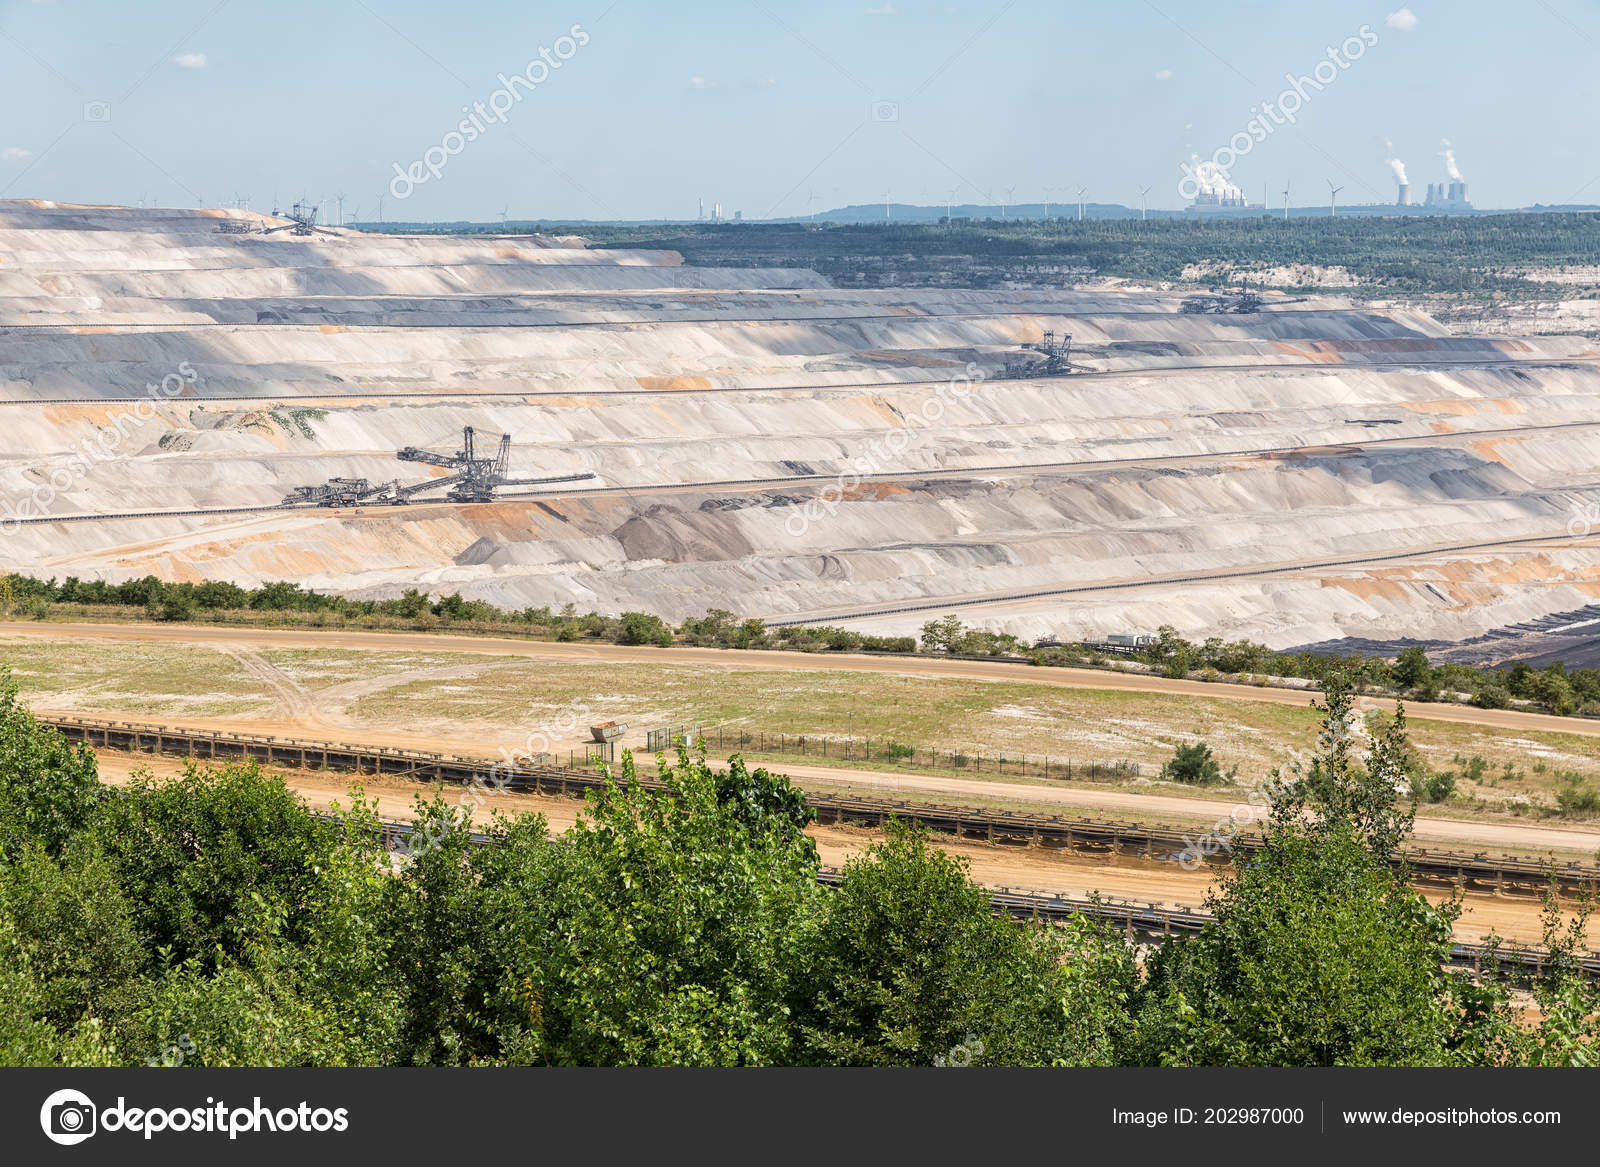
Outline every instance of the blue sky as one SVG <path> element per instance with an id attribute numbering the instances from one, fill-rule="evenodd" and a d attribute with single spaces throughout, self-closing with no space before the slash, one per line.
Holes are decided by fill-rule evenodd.
<path id="1" fill-rule="evenodd" d="M 681 5 L 605 0 L 439 4 L 436 0 L 222 0 L 0 0 L 0 197 L 193 206 L 250 197 L 252 207 L 345 193 L 345 213 L 413 219 L 574 218 L 694 217 L 699 196 L 756 219 L 891 197 L 898 202 L 1042 201 L 1083 184 L 1089 200 L 1138 204 L 1138 186 L 1151 186 L 1150 206 L 1177 207 L 1184 160 L 1210 157 L 1286 86 L 1367 25 L 1376 42 L 1233 165 L 1231 177 L 1257 202 L 1265 182 L 1275 206 L 1287 180 L 1298 204 L 1324 201 L 1327 179 L 1344 186 L 1340 203 L 1392 201 L 1385 138 L 1407 167 L 1416 195 L 1445 176 L 1440 141 L 1448 138 L 1478 206 L 1600 200 L 1595 80 L 1600 74 L 1600 2 L 1356 4 L 1341 0 L 1087 3 L 749 0 Z M 490 102 L 501 73 L 520 73 L 578 25 L 588 40 L 550 68 L 471 143 L 445 142 L 473 102 Z M 432 146 L 438 171 L 397 199 L 395 173 L 423 160 Z"/>

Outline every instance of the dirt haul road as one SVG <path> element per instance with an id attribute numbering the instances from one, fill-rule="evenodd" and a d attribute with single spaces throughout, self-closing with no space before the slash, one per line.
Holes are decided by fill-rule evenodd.
<path id="1" fill-rule="evenodd" d="M 1223 868 L 1187 872 L 1175 863 L 1121 856 L 1108 859 L 967 841 L 935 839 L 942 849 L 967 861 L 972 879 L 987 888 L 1047 893 L 1082 899 L 1097 891 L 1109 900 L 1198 910 Z M 1540 901 L 1531 898 L 1503 899 L 1481 894 L 1466 895 L 1454 935 L 1462 942 L 1481 941 L 1491 931 L 1514 944 L 1537 944 L 1541 938 Z M 543 813 L 553 835 L 573 827 L 584 804 L 579 799 L 506 793 L 485 795 L 480 812 Z M 814 826 L 810 829 L 824 866 L 839 867 L 882 836 L 864 829 Z M 140 769 L 162 778 L 182 771 L 182 763 L 175 759 L 141 757 L 113 751 L 97 752 L 101 779 L 114 785 L 124 784 Z M 379 816 L 388 820 L 409 821 L 414 797 L 425 788 L 405 779 L 386 777 L 364 781 L 365 798 L 377 800 Z M 348 786 L 330 775 L 274 770 L 312 809 L 325 810 L 335 799 L 348 806 Z M 447 788 L 443 795 L 454 805 L 460 792 Z M 1431 888 L 1424 893 L 1435 902 L 1447 897 Z"/>

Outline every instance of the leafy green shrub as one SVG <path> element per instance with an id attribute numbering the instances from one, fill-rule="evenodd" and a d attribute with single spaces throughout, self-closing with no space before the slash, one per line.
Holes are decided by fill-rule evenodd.
<path id="1" fill-rule="evenodd" d="M 1568 772 L 1562 776 L 1555 794 L 1557 805 L 1561 813 L 1580 817 L 1588 817 L 1600 812 L 1600 791 L 1591 786 L 1583 776 L 1574 772 Z"/>
<path id="2" fill-rule="evenodd" d="M 1224 784 L 1232 775 L 1224 775 L 1209 746 L 1203 741 L 1188 745 L 1178 744 L 1171 759 L 1163 765 L 1161 775 L 1163 779 L 1191 785 L 1206 786 Z"/>

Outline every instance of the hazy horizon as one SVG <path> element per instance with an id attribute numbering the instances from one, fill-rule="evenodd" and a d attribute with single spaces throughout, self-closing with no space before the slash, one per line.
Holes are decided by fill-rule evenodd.
<path id="1" fill-rule="evenodd" d="M 1393 202 L 1397 160 L 1421 203 L 1429 183 L 1448 181 L 1446 139 L 1477 208 L 1600 202 L 1600 161 L 1550 111 L 1581 107 L 1587 70 L 1600 46 L 1597 5 L 1551 0 L 1516 10 L 1480 3 L 1371 7 L 1329 0 L 1294 7 L 1250 2 L 1193 9 L 1140 2 L 1114 10 L 1041 4 L 715 3 L 684 15 L 623 0 L 565 7 L 487 3 L 448 19 L 419 1 L 280 4 L 267 12 L 229 2 L 168 0 L 131 8 L 98 0 L 14 0 L 0 5 L 0 60 L 15 94 L 0 118 L 0 197 L 95 203 L 271 207 L 343 195 L 344 219 L 407 220 L 694 220 L 699 203 L 760 220 L 883 201 L 912 205 L 1070 202 L 1081 184 L 1089 202 L 1137 206 L 1142 186 L 1153 210 L 1183 207 L 1183 164 L 1243 144 L 1228 173 L 1250 203 L 1321 205 L 1331 179 L 1343 204 Z M 1288 89 L 1298 89 L 1291 120 L 1268 115 Z"/>

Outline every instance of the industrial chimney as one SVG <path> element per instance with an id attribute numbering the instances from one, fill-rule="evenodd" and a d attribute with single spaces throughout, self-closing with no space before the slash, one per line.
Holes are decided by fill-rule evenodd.
<path id="1" fill-rule="evenodd" d="M 1400 183 L 1398 189 L 1397 206 L 1407 206 L 1411 205 L 1410 183 Z"/>

